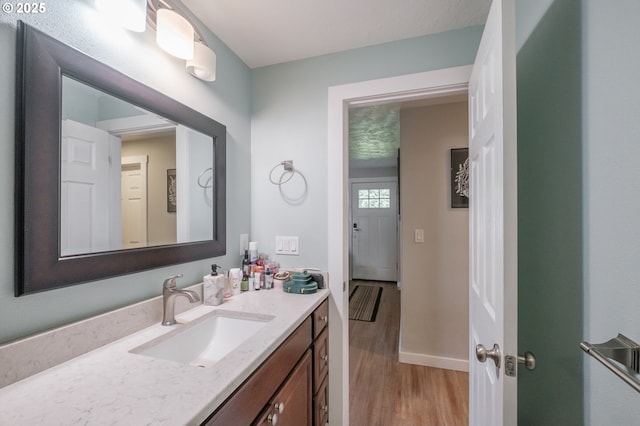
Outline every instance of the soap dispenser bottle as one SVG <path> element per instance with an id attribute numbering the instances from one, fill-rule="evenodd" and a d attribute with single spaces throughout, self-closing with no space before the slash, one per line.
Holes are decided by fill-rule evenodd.
<path id="1" fill-rule="evenodd" d="M 212 273 L 203 277 L 203 302 L 205 305 L 214 306 L 220 305 L 224 299 L 225 286 L 226 282 L 226 277 L 217 273 L 218 265 L 216 264 L 212 264 Z"/>

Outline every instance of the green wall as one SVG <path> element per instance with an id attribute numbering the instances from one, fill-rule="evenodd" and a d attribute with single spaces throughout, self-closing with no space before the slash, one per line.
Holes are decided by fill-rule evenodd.
<path id="1" fill-rule="evenodd" d="M 538 360 L 535 372 L 519 367 L 518 390 L 518 425 L 583 425 L 583 381 L 582 372 L 583 356 L 577 345 L 582 340 L 583 309 L 582 202 L 581 65 L 581 9 L 579 0 L 560 0 L 551 4 L 517 53 L 518 131 L 518 249 L 519 253 L 518 322 L 519 354 L 532 351 Z"/>

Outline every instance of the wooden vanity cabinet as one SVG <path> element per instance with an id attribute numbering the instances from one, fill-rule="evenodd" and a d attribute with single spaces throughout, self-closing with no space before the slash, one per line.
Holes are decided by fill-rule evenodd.
<path id="1" fill-rule="evenodd" d="M 325 425 L 328 421 L 328 399 L 327 395 L 328 383 L 329 354 L 328 349 L 328 300 L 325 300 L 312 314 L 314 321 L 313 362 L 313 402 L 314 426 L 320 426 Z"/>
<path id="2" fill-rule="evenodd" d="M 218 409 L 202 424 L 212 426 L 249 425 L 254 422 L 304 354 L 309 348 L 312 342 L 312 325 L 311 318 L 307 318 L 285 341 Z"/>
<path id="3" fill-rule="evenodd" d="M 207 426 L 260 425 L 268 426 L 274 424 L 286 426 L 326 425 L 328 417 L 327 393 L 328 375 L 328 302 L 326 299 L 245 382 L 202 424 Z"/>

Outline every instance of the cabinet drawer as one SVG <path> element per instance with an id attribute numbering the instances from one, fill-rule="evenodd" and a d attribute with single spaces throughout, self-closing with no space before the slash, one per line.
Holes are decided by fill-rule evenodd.
<path id="1" fill-rule="evenodd" d="M 325 299 L 323 303 L 317 307 L 313 314 L 313 337 L 316 338 L 328 324 L 328 299 Z"/>
<path id="2" fill-rule="evenodd" d="M 271 426 L 275 424 L 279 426 L 302 426 L 311 424 L 312 414 L 311 386 L 312 374 L 311 352 L 309 350 L 285 382 L 281 388 L 265 408 L 260 416 L 254 424 L 258 426 Z"/>
<path id="3" fill-rule="evenodd" d="M 314 355 L 313 359 L 314 369 L 314 393 L 317 392 L 321 384 L 328 373 L 328 329 L 325 329 L 315 341 L 313 349 Z"/>
<path id="4" fill-rule="evenodd" d="M 328 395 L 327 391 L 328 387 L 328 377 L 323 382 L 314 398 L 314 426 L 320 426 L 325 425 L 328 421 Z"/>

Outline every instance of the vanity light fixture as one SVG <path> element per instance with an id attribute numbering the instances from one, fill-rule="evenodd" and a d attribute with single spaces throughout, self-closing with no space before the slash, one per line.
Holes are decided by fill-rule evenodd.
<path id="1" fill-rule="evenodd" d="M 204 81 L 215 81 L 216 77 L 216 54 L 203 43 L 199 42 L 194 42 L 194 55 L 192 59 L 186 61 L 186 65 L 187 71 L 192 75 Z"/>
<path id="2" fill-rule="evenodd" d="M 186 60 L 186 69 L 192 75 L 204 81 L 216 81 L 216 53 L 209 48 L 203 36 L 197 28 L 174 4 L 172 0 L 95 0 L 96 8 L 106 17 L 128 18 L 129 13 L 125 12 L 131 10 L 131 15 L 139 18 L 138 11 L 142 10 L 143 22 L 142 29 L 135 29 L 125 23 L 123 19 L 117 19 L 118 25 L 140 32 L 144 31 L 144 17 L 151 28 L 156 29 L 156 42 L 164 50 L 174 56 Z M 135 28 L 140 28 L 140 24 Z"/>
<path id="3" fill-rule="evenodd" d="M 194 55 L 194 31 L 193 27 L 188 20 L 174 11 L 166 8 L 161 8 L 156 11 L 156 42 L 162 49 L 174 56 L 183 59 L 192 59 Z"/>
<path id="4" fill-rule="evenodd" d="M 120 26 L 136 32 L 144 32 L 146 27 L 147 7 L 147 0 L 95 0 L 96 9 L 110 20 Z"/>

